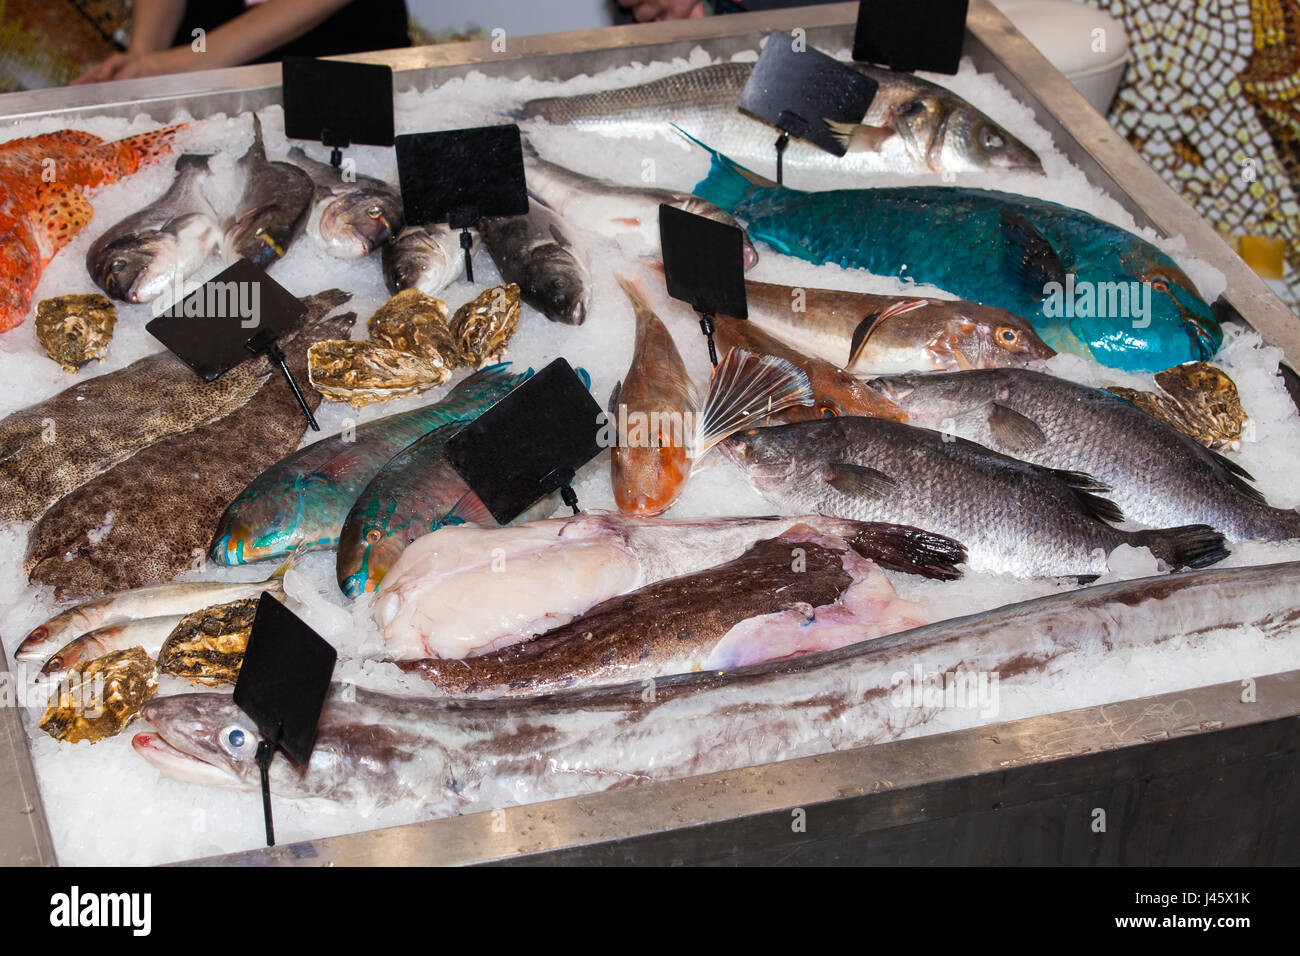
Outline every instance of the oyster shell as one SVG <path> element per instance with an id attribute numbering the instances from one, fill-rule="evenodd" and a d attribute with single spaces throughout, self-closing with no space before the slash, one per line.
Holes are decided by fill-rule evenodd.
<path id="1" fill-rule="evenodd" d="M 375 312 L 367 323 L 370 339 L 378 345 L 434 361 L 441 361 L 451 369 L 461 363 L 455 339 L 448 324 L 448 311 L 445 303 L 411 287 L 397 293 Z"/>
<path id="2" fill-rule="evenodd" d="M 166 639 L 158 656 L 158 667 L 163 672 L 210 686 L 236 682 L 259 604 L 259 598 L 246 598 L 236 601 L 212 606 L 186 615 Z"/>
<path id="3" fill-rule="evenodd" d="M 156 694 L 158 688 L 156 664 L 140 646 L 113 652 L 86 662 L 75 664 L 59 681 L 38 726 L 56 739 L 74 743 L 84 741 L 95 742 L 116 735 L 137 716 L 142 706 Z"/>
<path id="4" fill-rule="evenodd" d="M 73 373 L 92 360 L 102 361 L 112 338 L 117 316 L 115 308 L 107 297 L 96 294 L 75 294 L 46 299 L 38 303 L 35 321 L 36 335 L 49 356 L 67 372 Z"/>
<path id="5" fill-rule="evenodd" d="M 354 340 L 328 340 L 311 345 L 308 353 L 309 382 L 330 401 L 345 402 L 358 408 L 371 404 L 418 393 L 448 381 L 452 368 L 444 361 L 425 358 L 381 346 L 371 342 Z"/>
<path id="6" fill-rule="evenodd" d="M 1214 450 L 1235 450 L 1239 448 L 1242 429 L 1248 417 L 1243 408 L 1234 381 L 1220 369 L 1205 362 L 1190 362 L 1164 370 L 1154 376 L 1159 393 L 1117 387 L 1106 390 L 1134 404 L 1138 408 Z"/>
<path id="7" fill-rule="evenodd" d="M 462 362 L 476 368 L 501 360 L 504 356 L 507 343 L 517 330 L 520 313 L 520 289 L 517 284 L 512 283 L 487 289 L 457 310 L 450 324 Z"/>

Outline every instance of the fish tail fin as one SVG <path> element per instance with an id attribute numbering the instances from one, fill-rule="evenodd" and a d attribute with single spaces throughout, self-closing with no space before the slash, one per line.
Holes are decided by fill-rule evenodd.
<path id="1" fill-rule="evenodd" d="M 648 299 L 648 295 L 643 282 L 638 276 L 630 278 L 616 271 L 614 276 L 620 287 L 628 298 L 632 305 L 638 328 L 642 329 L 645 323 L 658 319 Z"/>
<path id="2" fill-rule="evenodd" d="M 734 213 L 757 189 L 778 188 L 777 184 L 740 165 L 679 128 L 675 127 L 683 135 L 709 152 L 712 157 L 710 171 L 706 177 L 692 189 L 695 195 L 708 201 L 729 213 Z"/>
<path id="3" fill-rule="evenodd" d="M 304 554 L 308 553 L 306 549 L 295 548 L 275 570 L 271 574 L 266 583 L 281 584 L 287 573 L 292 570 L 299 562 Z"/>
<path id="4" fill-rule="evenodd" d="M 886 569 L 908 573 L 939 580 L 952 580 L 961 577 L 962 572 L 956 567 L 967 560 L 967 550 L 962 544 L 950 538 L 909 526 L 885 523 L 863 522 L 862 530 L 845 539 L 857 553 Z"/>
<path id="5" fill-rule="evenodd" d="M 771 415 L 793 406 L 813 404 L 811 384 L 805 372 L 787 360 L 771 355 L 757 355 L 743 349 L 732 348 L 710 375 L 710 386 L 698 421 L 692 454 L 697 461 L 718 443 L 736 432 L 760 423 Z"/>
<path id="6" fill-rule="evenodd" d="M 500 387 L 513 388 L 534 376 L 534 370 L 530 367 L 521 373 L 511 372 L 511 362 L 503 362 L 480 368 L 453 387 L 452 392 L 482 387 Z"/>
<path id="7" fill-rule="evenodd" d="M 1175 568 L 1202 568 L 1221 561 L 1229 555 L 1224 536 L 1208 525 L 1198 524 L 1165 529 L 1135 532 L 1134 540 L 1137 545 L 1150 548 L 1153 554 Z"/>
<path id="8" fill-rule="evenodd" d="M 172 142 L 175 136 L 187 124 L 177 124 L 172 126 L 128 137 L 105 144 L 112 152 L 110 163 L 111 173 L 99 182 L 89 181 L 83 184 L 93 187 L 136 172 L 143 167 L 151 165 L 172 151 Z"/>

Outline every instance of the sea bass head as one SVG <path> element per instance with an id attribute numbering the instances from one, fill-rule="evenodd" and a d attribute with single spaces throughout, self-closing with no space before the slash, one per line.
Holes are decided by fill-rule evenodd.
<path id="1" fill-rule="evenodd" d="M 382 247 L 382 270 L 386 287 L 392 296 L 410 287 L 435 297 L 457 276 L 461 267 L 461 256 L 457 238 L 448 227 L 440 225 L 409 226 L 402 230 L 395 241 Z"/>
<path id="2" fill-rule="evenodd" d="M 893 115 L 895 129 L 912 154 L 935 171 L 976 172 L 990 169 L 1042 173 L 1041 161 L 1034 152 L 996 123 L 962 101 L 942 96 L 921 94 L 904 103 Z"/>
<path id="3" fill-rule="evenodd" d="M 805 433 L 797 426 L 775 426 L 763 428 L 752 428 L 736 433 L 720 443 L 719 448 L 725 456 L 741 469 L 755 489 L 761 492 L 783 488 L 794 478 L 799 467 L 799 456 L 806 456 L 806 451 L 800 447 L 800 436 Z"/>
<path id="4" fill-rule="evenodd" d="M 558 317 L 566 324 L 581 325 L 586 319 L 591 300 L 590 279 L 583 264 L 566 249 L 557 245 L 528 259 L 520 285 L 530 294 L 544 303 L 546 307 L 543 311 L 548 315 Z"/>
<path id="5" fill-rule="evenodd" d="M 394 239 L 401 231 L 404 224 L 402 204 L 399 197 L 390 189 L 363 187 L 337 197 L 323 206 L 319 213 L 317 237 L 325 252 L 340 258 L 361 258 Z"/>

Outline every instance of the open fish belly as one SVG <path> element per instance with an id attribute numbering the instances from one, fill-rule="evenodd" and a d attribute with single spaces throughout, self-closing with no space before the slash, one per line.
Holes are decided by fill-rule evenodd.
<path id="1" fill-rule="evenodd" d="M 886 741 L 933 720 L 941 709 L 897 692 L 899 673 L 998 675 L 999 685 L 1031 679 L 1071 654 L 1120 654 L 1190 636 L 1199 643 L 1229 640 L 1244 633 L 1263 640 L 1294 640 L 1300 632 L 1300 562 L 1139 579 L 1051 596 L 922 627 L 833 651 L 728 671 L 681 675 L 655 681 L 650 695 L 643 681 L 529 697 L 403 699 L 359 690 L 327 702 L 313 756 L 303 772 L 283 760 L 272 764 L 271 790 L 282 796 L 325 798 L 361 807 L 413 800 L 441 814 L 506 806 L 813 755 Z M 226 695 L 200 694 L 156 699 L 145 705 L 143 718 L 167 741 L 167 751 L 151 761 L 171 775 L 257 789 L 256 732 Z M 249 737 L 237 758 L 201 733 L 242 724 Z M 996 707 L 979 719 L 997 720 Z"/>

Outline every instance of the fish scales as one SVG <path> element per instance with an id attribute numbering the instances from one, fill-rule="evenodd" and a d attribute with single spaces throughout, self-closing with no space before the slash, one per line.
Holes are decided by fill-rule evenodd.
<path id="1" fill-rule="evenodd" d="M 82 381 L 40 403 L 15 411 L 0 421 L 0 521 L 29 521 L 39 517 L 57 500 L 144 448 L 170 435 L 181 433 L 222 417 L 248 402 L 271 371 L 265 362 L 243 362 L 214 381 L 205 382 L 167 350 L 141 359 L 122 369 Z M 321 308 L 333 309 L 350 298 L 349 294 L 333 289 L 314 297 Z"/>
<path id="2" fill-rule="evenodd" d="M 168 580 L 201 563 L 214 526 L 229 503 L 256 475 L 297 448 L 306 429 L 306 421 L 290 388 L 279 374 L 265 380 L 248 403 L 223 418 L 152 445 L 79 488 L 53 506 L 31 531 L 25 565 L 33 582 L 55 586 L 57 596 L 88 595 L 133 588 Z M 293 333 L 280 341 L 292 374 L 300 381 L 306 376 L 306 349 L 315 341 L 347 336 L 356 314 L 327 315 L 330 297 L 305 299 L 310 312 Z M 319 392 L 303 387 L 303 397 L 313 409 L 321 403 Z"/>
<path id="3" fill-rule="evenodd" d="M 300 769 L 283 760 L 271 764 L 271 790 L 282 797 L 322 797 L 362 808 L 404 802 L 422 804 L 436 815 L 490 809 L 821 754 L 888 741 L 937 717 L 942 707 L 901 703 L 893 696 L 898 672 L 997 674 L 1003 690 L 1047 672 L 1078 654 L 1123 654 L 1183 639 L 1209 643 L 1250 634 L 1253 640 L 1294 640 L 1300 633 L 1300 562 L 1143 578 L 1053 595 L 911 630 L 823 653 L 719 672 L 689 674 L 655 680 L 653 695 L 639 682 L 531 696 L 426 699 L 395 697 L 355 688 L 327 700 L 311 761 Z M 156 729 L 133 740 L 136 751 L 173 777 L 258 789 L 257 732 L 226 695 L 199 694 L 158 698 L 144 706 L 143 718 Z M 238 747 L 221 747 L 215 735 L 231 725 L 245 732 Z"/>

